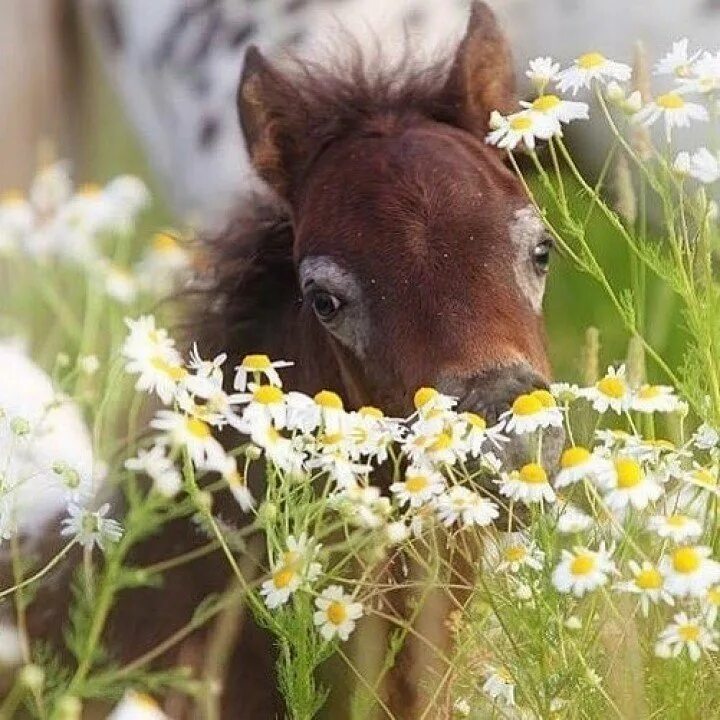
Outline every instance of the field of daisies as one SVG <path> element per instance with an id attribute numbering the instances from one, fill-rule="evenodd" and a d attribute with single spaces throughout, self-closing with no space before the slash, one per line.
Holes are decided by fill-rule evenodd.
<path id="1" fill-rule="evenodd" d="M 550 58 L 534 59 L 526 73 L 537 93 L 506 118 L 494 112 L 487 142 L 505 151 L 556 241 L 558 251 L 609 304 L 628 345 L 625 357 L 604 357 L 600 340 L 607 328 L 588 328 L 574 377 L 517 398 L 494 426 L 477 414 L 456 411 L 456 399 L 418 387 L 412 415 L 397 419 L 374 407 L 348 408 L 332 388 L 307 397 L 282 383 L 290 358 L 207 356 L 201 346 L 183 347 L 173 332 L 181 312 L 169 296 L 194 284 L 201 264 L 192 240 L 169 231 L 146 233 L 140 219 L 152 199 L 141 180 L 123 175 L 103 186 L 74 186 L 69 166 L 59 161 L 42 168 L 28 191 L 6 194 L 0 203 L 0 494 L 0 718 L 80 719 L 93 709 L 114 720 L 168 719 L 167 698 L 181 696 L 204 718 L 218 718 L 224 669 L 211 652 L 205 669 L 158 669 L 156 661 L 195 631 L 245 611 L 270 631 L 278 647 L 277 681 L 291 719 L 322 717 L 333 697 L 327 660 L 344 668 L 343 691 L 352 719 L 394 717 L 382 688 L 406 642 L 419 643 L 427 671 L 418 675 L 429 718 L 712 718 L 720 705 L 720 518 L 720 347 L 717 207 L 711 196 L 720 178 L 718 147 L 679 148 L 686 126 L 703 126 L 715 142 L 720 136 L 720 54 L 694 49 L 684 39 L 655 63 L 638 51 L 633 68 L 590 51 L 564 70 Z M 120 594 L 145 585 L 162 594 L 164 573 L 211 553 L 223 555 L 234 580 L 225 593 L 209 595 L 191 619 L 156 647 L 123 665 L 106 643 L 107 622 Z M 64 623 L 62 652 L 26 630 L 39 588 L 64 573 L 72 577 L 73 603 Z M 585 178 L 563 136 L 564 126 L 592 118 L 610 128 L 611 140 L 599 175 Z M 140 568 L 129 561 L 134 547 L 180 517 L 196 527 L 196 549 Z M 672 342 L 680 347 L 680 362 L 653 341 L 653 328 L 666 321 L 650 289 L 659 286 L 673 297 L 679 321 Z M 447 599 L 450 611 L 434 619 L 454 637 L 450 649 L 421 634 L 413 620 L 437 592 Z M 595 236 L 598 220 L 627 255 L 626 267 L 604 262 Z M 543 466 L 543 439 L 562 428 L 567 442 L 557 467 Z M 503 465 L 503 445 L 523 435 L 532 451 L 520 467 Z M 231 522 L 216 509 L 215 494 L 230 490 L 242 522 Z M 400 589 L 414 593 L 413 617 L 397 612 L 387 598 Z M 236 448 L 220 444 L 219 431 L 231 428 L 243 439 Z M 260 568 L 246 561 L 250 547 L 260 548 Z M 257 472 L 266 479 L 261 492 L 247 481 Z"/>

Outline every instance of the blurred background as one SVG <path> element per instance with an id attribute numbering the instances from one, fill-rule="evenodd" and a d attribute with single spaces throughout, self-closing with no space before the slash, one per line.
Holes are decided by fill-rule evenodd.
<path id="1" fill-rule="evenodd" d="M 234 96 L 246 47 L 253 42 L 278 60 L 286 49 L 317 58 L 343 44 L 337 25 L 346 26 L 369 50 L 392 58 L 408 39 L 422 56 L 432 56 L 459 39 L 467 19 L 467 0 L 87 0 L 0 0 L 0 158 L 0 191 L 25 190 L 38 167 L 58 157 L 71 160 L 76 182 L 102 182 L 119 173 L 136 173 L 148 183 L 156 200 L 146 230 L 166 225 L 212 227 L 221 224 L 239 195 L 256 185 L 243 149 L 235 116 Z M 636 40 L 642 40 L 651 58 L 658 58 L 676 38 L 691 37 L 693 46 L 713 48 L 720 36 L 720 2 L 713 0 L 592 1 L 588 0 L 492 0 L 513 45 L 520 79 L 528 58 L 551 54 L 563 64 L 591 49 L 618 60 L 631 61 Z M 554 263 L 546 305 L 551 353 L 557 377 L 578 378 L 584 334 L 589 325 L 603 328 L 601 356 L 608 364 L 625 357 L 627 339 L 601 290 L 559 258 Z M 669 289 L 650 286 L 649 295 L 663 320 L 649 329 L 650 339 L 673 364 L 680 361 L 683 339 Z M 594 221 L 594 244 L 620 287 L 627 286 L 626 249 L 600 219 Z M 590 173 L 602 161 L 604 148 L 600 127 L 590 125 L 574 140 Z"/>

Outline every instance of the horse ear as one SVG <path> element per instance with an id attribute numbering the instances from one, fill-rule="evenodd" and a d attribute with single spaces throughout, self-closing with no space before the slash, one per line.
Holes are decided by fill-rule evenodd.
<path id="1" fill-rule="evenodd" d="M 458 125 L 480 136 L 487 131 L 491 112 L 495 110 L 505 113 L 511 111 L 516 103 L 515 81 L 512 55 L 508 41 L 491 9 L 483 2 L 474 0 L 471 6 L 471 13 L 465 37 L 460 44 L 450 72 L 446 89 L 458 109 Z"/>
<path id="2" fill-rule="evenodd" d="M 250 159 L 257 173 L 282 197 L 287 198 L 289 178 L 288 170 L 292 162 L 291 152 L 301 134 L 301 129 L 297 128 L 300 97 L 287 78 L 266 59 L 254 44 L 246 50 L 243 70 L 237 94 L 237 102 L 240 125 L 244 136 Z"/>

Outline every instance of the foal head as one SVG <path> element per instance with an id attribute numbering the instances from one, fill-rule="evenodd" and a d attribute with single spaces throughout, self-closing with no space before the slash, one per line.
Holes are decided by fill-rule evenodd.
<path id="1" fill-rule="evenodd" d="M 492 416 L 522 391 L 543 384 L 548 374 L 541 310 L 550 243 L 520 184 L 496 152 L 484 143 L 491 110 L 509 108 L 515 90 L 508 46 L 487 6 L 475 2 L 466 35 L 451 62 L 419 72 L 412 69 L 366 72 L 358 61 L 345 75 L 306 65 L 290 76 L 271 64 L 254 48 L 249 49 L 238 95 L 241 123 L 254 166 L 283 202 L 290 216 L 294 279 L 299 302 L 294 320 L 303 344 L 294 359 L 322 386 L 336 387 L 353 405 L 374 404 L 392 412 L 407 413 L 416 388 L 429 384 L 458 397 L 465 406 Z"/>

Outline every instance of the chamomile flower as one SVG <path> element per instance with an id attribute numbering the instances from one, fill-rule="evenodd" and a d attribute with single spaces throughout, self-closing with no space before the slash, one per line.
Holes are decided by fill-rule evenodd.
<path id="1" fill-rule="evenodd" d="M 547 474 L 543 467 L 536 463 L 528 463 L 519 470 L 513 471 L 502 476 L 499 488 L 500 493 L 514 501 L 519 501 L 529 504 L 541 502 L 552 502 L 556 499 L 554 491 L 548 480 Z"/>
<path id="2" fill-rule="evenodd" d="M 666 580 L 666 589 L 675 597 L 703 597 L 709 588 L 720 580 L 720 563 L 710 558 L 711 552 L 710 547 L 685 545 L 676 548 L 661 558 L 659 567 Z"/>
<path id="3" fill-rule="evenodd" d="M 571 503 L 564 502 L 559 506 L 556 527 L 558 532 L 564 534 L 574 534 L 582 532 L 589 529 L 594 525 L 594 521 L 591 517 Z"/>
<path id="4" fill-rule="evenodd" d="M 554 399 L 548 391 L 535 391 L 528 394 L 523 394 L 516 398 L 512 405 L 510 410 L 500 415 L 500 421 L 504 423 L 503 430 L 507 433 L 522 434 L 534 432 L 539 429 L 553 426 L 558 427 L 562 426 L 563 419 L 562 412 L 557 406 Z"/>
<path id="5" fill-rule="evenodd" d="M 218 469 L 223 467 L 225 463 L 225 453 L 219 442 L 213 437 L 210 426 L 203 420 L 193 416 L 170 410 L 159 410 L 151 422 L 151 426 L 164 432 L 164 440 L 173 448 L 186 448 L 193 462 L 198 468 L 207 469 Z"/>
<path id="6" fill-rule="evenodd" d="M 523 568 L 529 568 L 536 571 L 542 570 L 545 557 L 544 553 L 536 544 L 534 540 L 527 541 L 518 535 L 513 535 L 501 542 L 498 548 L 499 552 L 499 558 L 495 569 L 499 572 L 509 572 L 516 573 Z"/>
<path id="7" fill-rule="evenodd" d="M 161 708 L 149 695 L 131 690 L 127 690 L 120 702 L 108 716 L 107 720 L 169 720 L 168 716 L 162 712 Z"/>
<path id="8" fill-rule="evenodd" d="M 672 49 L 656 63 L 654 70 L 655 74 L 660 75 L 671 75 L 680 78 L 688 78 L 692 73 L 692 65 L 700 54 L 700 50 L 689 54 L 688 47 L 689 42 L 686 37 L 678 41 L 673 42 Z"/>
<path id="9" fill-rule="evenodd" d="M 573 402 L 581 396 L 579 386 L 573 383 L 561 382 L 554 382 L 556 383 L 551 383 L 549 389 L 554 398 L 559 402 L 565 404 Z"/>
<path id="10" fill-rule="evenodd" d="M 467 424 L 467 433 L 464 438 L 467 448 L 468 453 L 473 457 L 478 457 L 483 451 L 488 444 L 499 445 L 504 438 L 498 427 L 488 428 L 487 423 L 484 418 L 477 414 L 472 412 L 464 412 L 459 415 L 459 419 Z"/>
<path id="11" fill-rule="evenodd" d="M 614 460 L 613 465 L 613 474 L 612 487 L 603 498 L 604 502 L 611 510 L 620 511 L 630 506 L 640 510 L 661 497 L 663 493 L 663 489 L 655 480 L 651 473 L 647 472 L 640 462 L 630 457 L 621 457 Z"/>
<path id="12" fill-rule="evenodd" d="M 283 564 L 273 570 L 269 579 L 263 582 L 260 590 L 260 594 L 264 599 L 266 606 L 270 609 L 274 609 L 286 603 L 294 592 L 301 586 L 302 578 L 299 566 L 290 564 L 288 565 Z"/>
<path id="13" fill-rule="evenodd" d="M 571 593 L 577 597 L 581 597 L 587 593 L 603 585 L 607 582 L 610 575 L 616 572 L 614 564 L 607 550 L 602 545 L 596 552 L 585 547 L 575 547 L 572 552 L 563 549 L 561 559 L 552 574 L 552 583 L 560 593 Z"/>
<path id="14" fill-rule="evenodd" d="M 688 174 L 695 179 L 704 184 L 714 184 L 720 177 L 720 157 L 703 146 L 696 151 L 689 158 Z"/>
<path id="15" fill-rule="evenodd" d="M 679 77 L 680 91 L 684 93 L 688 92 L 704 94 L 708 94 L 717 91 L 720 87 L 720 51 L 714 54 L 709 52 L 704 52 L 700 58 L 695 61 L 692 65 L 689 77 Z"/>
<path id="16" fill-rule="evenodd" d="M 655 654 L 661 658 L 677 657 L 686 649 L 690 660 L 696 663 L 700 658 L 703 650 L 717 652 L 718 648 L 717 642 L 718 638 L 718 632 L 708 627 L 702 617 L 689 618 L 686 613 L 682 612 L 674 616 L 674 622 L 669 624 L 661 633 L 655 646 Z"/>
<path id="17" fill-rule="evenodd" d="M 248 388 L 249 392 L 238 394 L 238 400 L 247 404 L 242 417 L 244 422 L 248 424 L 251 431 L 259 425 L 273 423 L 276 428 L 281 429 L 286 426 L 287 408 L 283 391 L 278 386 L 249 383 Z"/>
<path id="18" fill-rule="evenodd" d="M 487 676 L 482 688 L 483 692 L 494 702 L 501 702 L 507 706 L 515 706 L 515 701 L 514 697 L 515 687 L 514 679 L 507 669 L 503 667 L 489 668 Z"/>
<path id="19" fill-rule="evenodd" d="M 588 52 L 576 58 L 572 66 L 560 72 L 557 77 L 557 87 L 562 93 L 570 89 L 575 96 L 580 88 L 590 88 L 593 81 L 604 82 L 612 79 L 623 82 L 630 79 L 632 71 L 629 65 L 610 60 L 598 52 Z"/>
<path id="20" fill-rule="evenodd" d="M 620 109 L 626 115 L 631 116 L 638 112 L 642 107 L 642 97 L 639 90 L 634 90 L 628 94 L 624 88 L 615 81 L 610 81 L 605 90 L 605 96 L 607 100 Z"/>
<path id="21" fill-rule="evenodd" d="M 162 296 L 170 292 L 182 279 L 190 277 L 191 257 L 187 250 L 179 243 L 177 237 L 169 232 L 157 232 L 153 236 L 150 244 L 139 263 L 135 267 L 135 273 L 141 286 L 146 290 Z"/>
<path id="22" fill-rule="evenodd" d="M 541 114 L 555 121 L 556 125 L 556 132 L 560 132 L 560 124 L 566 124 L 576 120 L 584 120 L 589 118 L 589 107 L 587 103 L 564 100 L 553 94 L 543 94 L 531 102 L 521 101 L 520 105 L 528 110 Z"/>
<path id="23" fill-rule="evenodd" d="M 439 495 L 436 500 L 436 508 L 439 520 L 447 527 L 457 523 L 464 527 L 469 527 L 473 526 L 482 527 L 489 525 L 500 515 L 496 504 L 463 486 L 455 485 L 450 490 Z"/>
<path id="24" fill-rule="evenodd" d="M 260 594 L 264 597 L 266 606 L 271 609 L 278 607 L 286 603 L 295 591 L 304 583 L 316 580 L 321 571 L 321 565 L 313 560 L 319 547 L 303 533 L 298 537 L 289 535 L 286 542 L 286 550 L 281 553 L 272 564 L 271 577 L 262 584 Z"/>
<path id="25" fill-rule="evenodd" d="M 118 522 L 106 516 L 110 509 L 109 503 L 105 503 L 96 512 L 72 503 L 68 507 L 68 517 L 62 521 L 61 535 L 72 538 L 88 549 L 96 545 L 104 551 L 109 543 L 115 543 L 121 538 L 123 530 Z"/>
<path id="26" fill-rule="evenodd" d="M 316 611 L 313 616 L 314 624 L 319 628 L 321 636 L 326 640 L 330 641 L 336 636 L 345 642 L 354 629 L 356 622 L 362 615 L 362 604 L 353 601 L 351 596 L 346 595 L 342 588 L 337 585 L 332 585 L 323 591 L 315 601 Z"/>
<path id="27" fill-rule="evenodd" d="M 292 362 L 282 360 L 272 361 L 266 354 L 251 354 L 245 356 L 240 364 L 235 368 L 236 374 L 234 381 L 234 386 L 235 390 L 246 391 L 248 380 L 253 379 L 257 384 L 263 376 L 271 386 L 282 387 L 282 380 L 277 370 L 293 366 Z"/>
<path id="28" fill-rule="evenodd" d="M 606 375 L 602 378 L 592 387 L 583 389 L 581 394 L 590 401 L 594 410 L 602 414 L 610 409 L 619 414 L 629 409 L 632 399 L 632 394 L 626 380 L 625 366 L 623 365 L 618 368 L 609 367 Z"/>
<path id="29" fill-rule="evenodd" d="M 393 483 L 390 487 L 390 491 L 394 494 L 401 506 L 408 505 L 412 508 L 417 508 L 425 504 L 445 489 L 445 481 L 442 475 L 426 466 L 412 465 L 406 470 L 404 480 Z"/>
<path id="30" fill-rule="evenodd" d="M 587 448 L 580 446 L 573 446 L 566 449 L 560 457 L 560 469 L 555 478 L 553 483 L 556 488 L 563 488 L 577 483 L 585 479 L 594 480 L 606 474 L 610 464 L 608 460 L 600 454 L 590 452 Z"/>
<path id="31" fill-rule="evenodd" d="M 455 398 L 443 394 L 431 387 L 421 387 L 415 393 L 413 399 L 414 406 L 417 412 L 419 417 L 426 420 L 435 417 L 442 417 L 448 411 L 455 407 L 457 402 Z"/>
<path id="32" fill-rule="evenodd" d="M 630 407 L 633 410 L 644 413 L 663 412 L 675 412 L 680 410 L 685 406 L 674 393 L 673 388 L 668 386 L 644 384 L 633 393 Z"/>
<path id="33" fill-rule="evenodd" d="M 679 92 L 668 92 L 657 97 L 638 112 L 633 118 L 634 122 L 649 126 L 661 118 L 664 120 L 667 141 L 670 142 L 673 128 L 688 127 L 692 120 L 701 121 L 707 121 L 709 117 L 707 109 L 698 103 L 688 102 Z"/>
<path id="34" fill-rule="evenodd" d="M 266 422 L 257 424 L 253 429 L 250 436 L 253 443 L 263 450 L 267 458 L 278 468 L 291 474 L 297 474 L 301 471 L 305 459 L 305 455 L 302 449 L 295 446 L 292 440 L 282 435 L 272 424 Z"/>
<path id="35" fill-rule="evenodd" d="M 156 443 L 148 450 L 140 448 L 136 458 L 130 458 L 125 461 L 125 468 L 134 472 L 146 473 L 152 481 L 154 489 L 160 494 L 169 498 L 175 497 L 182 487 L 182 479 L 180 473 L 172 459 L 166 454 L 166 448 Z"/>
<path id="36" fill-rule="evenodd" d="M 663 602 L 669 605 L 674 605 L 674 599 L 664 587 L 664 578 L 658 568 L 648 561 L 643 561 L 641 565 L 632 560 L 627 564 L 633 576 L 632 580 L 620 582 L 615 585 L 615 589 L 639 595 L 641 609 L 644 616 L 648 616 L 650 604 L 657 604 Z"/>
<path id="37" fill-rule="evenodd" d="M 696 519 L 681 513 L 673 513 L 666 515 L 656 515 L 650 518 L 648 522 L 648 528 L 662 538 L 667 538 L 676 543 L 682 543 L 688 541 L 697 539 L 702 533 L 702 526 Z"/>
<path id="38" fill-rule="evenodd" d="M 529 68 L 525 73 L 539 94 L 542 94 L 549 83 L 555 80 L 560 70 L 560 64 L 556 62 L 550 57 L 539 57 L 529 61 Z"/>
<path id="39" fill-rule="evenodd" d="M 464 424 L 455 420 L 444 424 L 436 433 L 432 434 L 424 450 L 423 458 L 434 465 L 452 465 L 460 460 L 464 460 L 467 453 L 467 445 L 465 440 L 466 432 Z"/>
<path id="40" fill-rule="evenodd" d="M 498 114 L 494 115 L 494 128 L 485 138 L 486 143 L 502 149 L 513 150 L 521 142 L 530 150 L 535 149 L 536 139 L 546 140 L 553 136 L 557 131 L 558 126 L 556 121 L 544 114 L 532 111 L 525 110 L 505 117 Z"/>
<path id="41" fill-rule="evenodd" d="M 326 433 L 336 433 L 342 431 L 346 415 L 344 408 L 343 401 L 337 393 L 327 390 L 322 390 L 315 395 L 313 399 L 320 412 L 322 425 Z"/>

